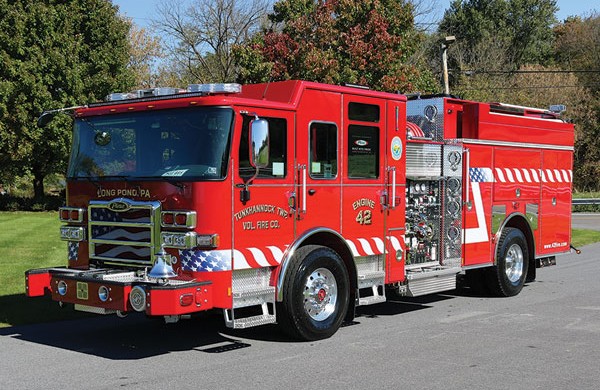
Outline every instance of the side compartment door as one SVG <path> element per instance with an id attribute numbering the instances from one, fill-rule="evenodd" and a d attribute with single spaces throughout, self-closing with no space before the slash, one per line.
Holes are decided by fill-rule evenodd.
<path id="1" fill-rule="evenodd" d="M 540 211 L 540 223 L 541 237 L 540 244 L 537 248 L 538 255 L 568 251 L 571 237 L 572 168 L 572 155 L 570 151 L 543 150 L 543 155 L 541 175 L 542 179 L 542 197 Z"/>
<path id="2" fill-rule="evenodd" d="M 386 257 L 386 284 L 404 280 L 404 269 L 406 252 L 405 247 L 405 233 L 406 183 L 406 103 L 401 101 L 387 101 L 387 120 L 385 134 L 385 143 L 383 147 L 385 155 L 385 175 L 386 181 L 385 186 L 386 204 L 385 227 L 387 256 Z"/>
<path id="3" fill-rule="evenodd" d="M 465 171 L 463 183 L 463 198 L 465 202 L 463 224 L 463 266 L 468 266 L 491 263 L 493 259 L 491 238 L 492 234 L 491 229 L 492 199 L 494 192 L 494 148 L 490 146 L 469 144 L 464 147 L 467 149 Z"/>

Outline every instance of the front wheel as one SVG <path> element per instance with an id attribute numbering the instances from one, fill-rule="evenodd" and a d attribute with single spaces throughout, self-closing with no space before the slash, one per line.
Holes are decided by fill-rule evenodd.
<path id="1" fill-rule="evenodd" d="M 489 269 L 489 276 L 490 288 L 496 295 L 505 297 L 517 295 L 521 290 L 523 286 L 527 275 L 529 262 L 529 255 L 527 243 L 524 235 L 519 229 L 513 228 L 505 228 L 502 233 L 499 240 L 495 266 Z"/>
<path id="2" fill-rule="evenodd" d="M 278 321 L 285 331 L 293 337 L 305 340 L 315 340 L 327 338 L 334 334 L 340 326 L 345 316 L 349 301 L 349 276 L 344 264 L 338 254 L 329 248 L 315 245 L 309 245 L 297 249 L 290 261 L 290 266 L 284 280 L 283 300 L 278 306 Z"/>

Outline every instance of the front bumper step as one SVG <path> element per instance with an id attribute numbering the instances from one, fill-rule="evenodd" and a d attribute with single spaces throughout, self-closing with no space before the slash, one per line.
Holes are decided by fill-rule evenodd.
<path id="1" fill-rule="evenodd" d="M 135 310 L 144 312 L 148 315 L 155 316 L 179 315 L 213 309 L 212 290 L 212 283 L 208 281 L 201 282 L 185 276 L 168 279 L 155 279 L 137 275 L 135 272 L 104 269 L 79 270 L 63 268 L 47 268 L 26 271 L 26 295 L 31 297 L 49 294 L 55 301 L 75 304 L 75 309 L 100 314 L 134 311 L 134 307 L 130 301 L 132 290 L 136 289 L 135 300 Z"/>

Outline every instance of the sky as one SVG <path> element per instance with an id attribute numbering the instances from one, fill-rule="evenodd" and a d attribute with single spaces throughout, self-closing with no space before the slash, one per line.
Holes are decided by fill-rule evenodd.
<path id="1" fill-rule="evenodd" d="M 119 5 L 120 13 L 133 19 L 136 24 L 142 27 L 148 27 L 153 18 L 157 18 L 156 7 L 162 0 L 112 0 L 113 4 Z M 600 12 L 600 0 L 558 0 L 557 3 L 559 10 L 557 14 L 557 18 L 562 21 L 568 16 L 579 15 L 587 15 L 593 10 Z M 435 12 L 434 21 L 438 21 L 443 16 L 444 10 L 448 8 L 451 0 L 437 0 L 438 7 Z M 192 0 L 182 0 L 186 2 L 192 3 Z"/>

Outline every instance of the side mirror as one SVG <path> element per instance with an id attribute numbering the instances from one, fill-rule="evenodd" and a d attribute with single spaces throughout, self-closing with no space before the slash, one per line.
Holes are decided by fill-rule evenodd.
<path id="1" fill-rule="evenodd" d="M 55 111 L 44 111 L 40 116 L 37 121 L 37 126 L 41 128 L 43 128 L 49 123 L 53 120 L 57 112 Z"/>
<path id="2" fill-rule="evenodd" d="M 259 169 L 268 167 L 269 161 L 269 125 L 267 120 L 256 118 L 250 123 L 250 135 L 249 139 L 250 141 L 250 151 L 249 155 L 250 159 L 250 164 L 257 169 L 257 175 Z"/>

